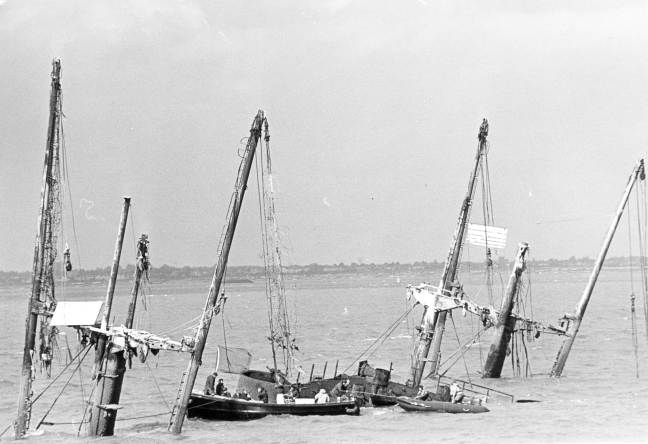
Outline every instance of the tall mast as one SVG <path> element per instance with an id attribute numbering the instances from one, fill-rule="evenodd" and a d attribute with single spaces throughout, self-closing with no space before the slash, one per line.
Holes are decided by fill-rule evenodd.
<path id="1" fill-rule="evenodd" d="M 31 410 L 32 382 L 34 378 L 33 369 L 33 364 L 35 352 L 36 336 L 39 315 L 46 317 L 55 304 L 53 293 L 54 289 L 53 272 L 52 266 L 56 255 L 53 234 L 57 216 L 55 206 L 59 204 L 57 193 L 59 185 L 58 171 L 61 107 L 60 60 L 54 59 L 52 63 L 49 121 L 43 173 L 43 184 L 41 192 L 41 201 L 34 252 L 31 296 L 29 300 L 26 324 L 25 340 L 18 407 L 18 413 L 14 426 L 16 439 L 23 438 L 29 426 Z"/>
<path id="2" fill-rule="evenodd" d="M 618 207 L 615 216 L 604 240 L 603 245 L 584 291 L 573 315 L 564 315 L 569 322 L 566 337 L 558 353 L 552 369 L 550 373 L 551 377 L 560 377 L 580 326 L 592 293 L 610 245 L 633 187 L 638 179 L 645 180 L 644 160 L 640 159 L 633 169 Z"/>
<path id="3" fill-rule="evenodd" d="M 456 279 L 459 264 L 464 240 L 467 229 L 473 198 L 475 193 L 477 177 L 483 157 L 487 152 L 488 121 L 483 119 L 478 136 L 478 149 L 476 154 L 474 167 L 470 177 L 467 194 L 462 205 L 456 230 L 439 286 L 443 292 L 451 292 Z M 418 386 L 421 381 L 426 361 L 430 360 L 432 367 L 432 372 L 436 373 L 440 356 L 440 350 L 447 312 L 443 311 L 436 312 L 430 317 L 430 307 L 425 307 L 424 310 L 412 364 L 410 379 L 413 387 Z M 433 345 L 432 358 L 427 358 L 431 344 Z"/>
<path id="4" fill-rule="evenodd" d="M 205 307 L 194 340 L 194 349 L 187 369 L 183 374 L 178 393 L 170 419 L 169 430 L 176 434 L 181 432 L 184 419 L 188 407 L 188 403 L 199 369 L 212 318 L 217 310 L 217 301 L 226 267 L 231 246 L 237 222 L 245 193 L 248 179 L 256 148 L 261 135 L 263 123 L 265 119 L 263 110 L 259 110 L 253 122 L 247 144 L 242 158 L 228 215 L 226 234 L 219 244 L 218 259 Z"/>
<path id="5" fill-rule="evenodd" d="M 122 350 L 113 350 L 112 344 L 107 337 L 114 293 L 118 272 L 124 236 L 130 205 L 130 197 L 124 197 L 111 271 L 101 323 L 101 329 L 105 332 L 99 336 L 96 349 L 95 366 L 96 372 L 93 376 L 95 380 L 94 398 L 88 432 L 89 436 L 109 436 L 113 434 L 117 411 L 115 407 L 119 401 L 125 368 L 125 361 Z"/>
<path id="6" fill-rule="evenodd" d="M 496 325 L 496 331 L 484 367 L 483 378 L 499 378 L 506 355 L 507 348 L 517 319 L 511 315 L 515 302 L 515 297 L 521 282 L 521 277 L 526 267 L 526 256 L 529 248 L 528 244 L 523 242 L 519 244 L 519 248 L 514 268 L 509 280 L 506 294 L 502 302 Z"/>

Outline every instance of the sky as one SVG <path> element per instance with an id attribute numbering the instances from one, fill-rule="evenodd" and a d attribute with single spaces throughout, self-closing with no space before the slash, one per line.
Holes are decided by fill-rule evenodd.
<path id="1" fill-rule="evenodd" d="M 236 155 L 258 109 L 264 109 L 269 120 L 277 208 L 286 264 L 441 261 L 446 257 L 474 160 L 479 125 L 485 116 L 490 122 L 489 168 L 495 225 L 508 228 L 508 246 L 498 254 L 513 258 L 518 241 L 529 242 L 533 258 L 596 257 L 634 163 L 645 155 L 648 132 L 648 7 L 645 1 L 387 1 L 164 1 L 0 0 L 0 104 L 0 198 L 1 270 L 30 270 L 39 204 L 48 113 L 51 59 L 61 58 L 65 138 L 70 177 L 61 239 L 71 244 L 73 262 L 87 269 L 111 264 L 123 196 L 132 196 L 132 214 L 122 263 L 132 263 L 134 238 L 141 232 L 149 233 L 152 265 L 211 265 L 217 261 L 216 252 L 240 158 Z M 260 263 L 260 237 L 256 186 L 249 187 L 232 249 L 230 264 Z M 610 254 L 627 255 L 631 251 L 624 221 Z M 482 203 L 477 199 L 472 221 L 481 223 Z M 465 256 L 478 261 L 483 251 L 471 246 Z"/>

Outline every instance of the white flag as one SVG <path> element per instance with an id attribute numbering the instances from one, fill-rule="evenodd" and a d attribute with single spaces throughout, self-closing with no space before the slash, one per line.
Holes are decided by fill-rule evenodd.
<path id="1" fill-rule="evenodd" d="M 497 227 L 480 225 L 469 223 L 466 240 L 470 245 L 485 246 L 494 249 L 502 249 L 506 246 L 507 229 Z"/>

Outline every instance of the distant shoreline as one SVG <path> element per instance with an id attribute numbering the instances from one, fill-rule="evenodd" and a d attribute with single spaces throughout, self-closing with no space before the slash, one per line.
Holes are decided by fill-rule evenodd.
<path id="1" fill-rule="evenodd" d="M 438 261 L 430 262 L 367 264 L 361 263 L 321 265 L 317 264 L 284 266 L 284 275 L 291 276 L 339 275 L 346 274 L 373 274 L 390 275 L 396 277 L 403 275 L 419 274 L 423 276 L 437 274 L 442 271 L 444 264 Z M 213 266 L 177 267 L 163 265 L 151 268 L 150 275 L 157 281 L 182 280 L 202 280 L 210 278 L 213 274 Z M 594 264 L 594 259 L 573 257 L 568 259 L 531 260 L 528 265 L 533 271 L 586 271 L 591 270 Z M 234 284 L 241 283 L 252 283 L 256 280 L 264 278 L 264 267 L 259 265 L 228 266 L 226 282 Z M 74 284 L 107 282 L 110 272 L 110 267 L 89 270 L 74 270 L 68 274 L 68 283 Z M 31 271 L 0 271 L 0 286 L 16 286 L 29 285 L 31 281 Z M 604 268 L 626 268 L 631 265 L 638 266 L 641 262 L 638 257 L 611 257 L 605 260 Z M 485 271 L 485 262 L 464 262 L 461 269 L 471 272 Z M 494 264 L 502 273 L 506 273 L 511 269 L 513 261 L 500 257 Z M 130 279 L 134 273 L 134 265 L 130 264 L 119 269 L 119 280 Z M 57 264 L 56 270 L 60 271 L 61 267 Z M 56 279 L 60 278 L 59 272 Z"/>

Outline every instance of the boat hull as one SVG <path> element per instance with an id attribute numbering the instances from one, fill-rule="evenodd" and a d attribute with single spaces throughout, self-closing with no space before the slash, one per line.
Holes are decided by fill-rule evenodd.
<path id="1" fill-rule="evenodd" d="M 316 415 L 359 415 L 359 408 L 354 401 L 336 402 L 317 404 L 278 404 L 264 403 L 257 401 L 248 401 L 229 397 L 204 395 L 193 393 L 190 398 L 187 416 L 191 418 L 200 418 L 210 420 L 248 420 L 259 419 L 269 415 L 295 415 L 299 416 Z"/>
<path id="2" fill-rule="evenodd" d="M 438 401 L 424 401 L 408 397 L 398 397 L 397 399 L 398 405 L 406 411 L 421 412 L 454 413 L 482 413 L 487 412 L 490 410 L 482 405 L 457 403 Z"/>

